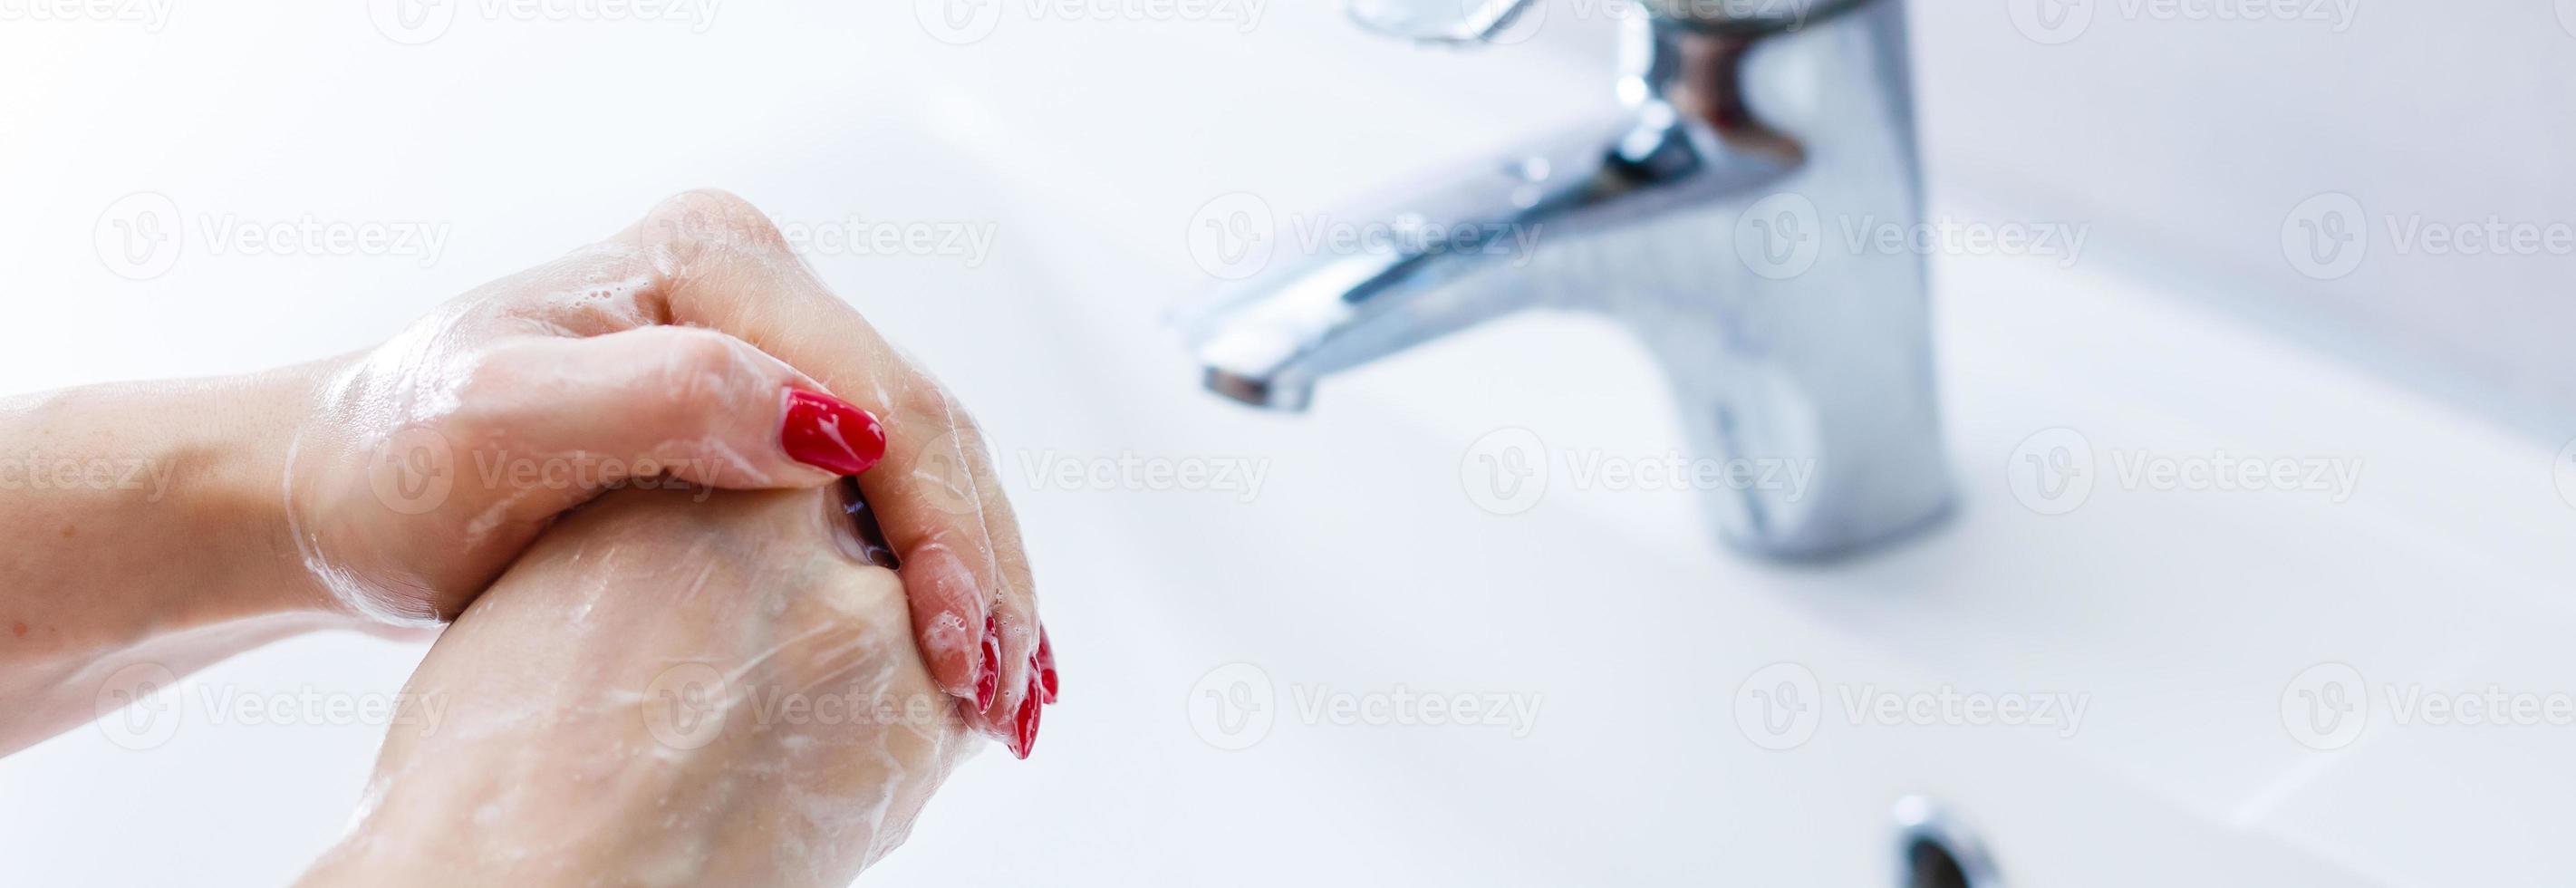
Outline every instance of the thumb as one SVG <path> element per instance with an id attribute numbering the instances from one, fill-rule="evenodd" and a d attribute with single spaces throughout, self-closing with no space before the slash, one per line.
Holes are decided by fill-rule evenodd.
<path id="1" fill-rule="evenodd" d="M 476 375 L 482 395 L 464 399 L 465 423 L 487 454 L 498 451 L 496 487 L 521 487 L 509 481 L 532 470 L 511 463 L 536 459 L 539 475 L 575 456 L 584 469 L 569 478 L 539 477 L 535 493 L 504 498 L 512 517 L 537 520 L 586 501 L 611 483 L 664 475 L 705 487 L 744 489 L 814 487 L 864 471 L 883 457 L 884 432 L 875 416 L 823 391 L 821 385 L 741 339 L 696 327 L 652 326 L 587 338 L 542 337 L 517 340 L 494 350 Z"/>

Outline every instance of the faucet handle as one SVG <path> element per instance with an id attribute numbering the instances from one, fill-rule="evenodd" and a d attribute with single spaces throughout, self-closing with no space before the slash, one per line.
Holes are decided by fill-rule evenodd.
<path id="1" fill-rule="evenodd" d="M 1345 13 L 1360 26 L 1382 34 L 1421 42 L 1455 44 L 1483 43 L 1492 40 L 1532 4 L 1534 0 L 1344 0 Z"/>

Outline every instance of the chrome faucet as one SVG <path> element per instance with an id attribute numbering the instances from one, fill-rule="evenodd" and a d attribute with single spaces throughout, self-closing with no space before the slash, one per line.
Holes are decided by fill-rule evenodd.
<path id="1" fill-rule="evenodd" d="M 1666 368 L 1698 459 L 1788 462 L 1810 472 L 1805 485 L 1726 487 L 1705 497 L 1705 508 L 1726 542 L 1763 555 L 1803 559 L 1841 554 L 1931 524 L 1946 512 L 1950 492 L 1935 400 L 1924 256 L 1906 246 L 1923 219 L 1904 17 L 1898 0 L 1650 0 L 1625 15 L 1617 113 L 1607 122 L 1513 151 L 1361 218 L 1383 220 L 1383 248 L 1315 255 L 1260 271 L 1180 315 L 1180 323 L 1213 391 L 1258 407 L 1303 410 L 1318 379 L 1519 308 L 1594 309 L 1625 320 Z M 1470 42 L 1499 34 L 1530 0 L 1478 0 L 1457 14 L 1459 0 L 1352 0 L 1363 23 L 1424 40 Z"/>

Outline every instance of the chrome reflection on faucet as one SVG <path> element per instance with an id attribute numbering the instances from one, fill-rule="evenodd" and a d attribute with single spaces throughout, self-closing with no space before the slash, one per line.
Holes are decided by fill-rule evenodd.
<path id="1" fill-rule="evenodd" d="M 1746 550 L 1789 559 L 1835 555 L 1923 528 L 1946 512 L 1950 492 L 1935 403 L 1924 257 L 1909 250 L 1881 250 L 1834 232 L 1922 221 L 1903 6 L 1893 0 L 1659 0 L 1624 23 L 1618 112 L 1611 120 L 1521 149 L 1360 217 L 1383 221 L 1382 249 L 1314 251 L 1236 282 L 1180 317 L 1209 389 L 1256 407 L 1303 410 L 1318 379 L 1508 312 L 1531 308 L 1596 310 L 1625 320 L 1667 369 L 1694 449 L 1712 460 L 1780 460 L 1816 466 L 1816 479 L 1803 490 L 1729 489 L 1711 492 L 1704 506 L 1725 539 Z M 1425 12 L 1461 8 L 1455 0 L 1362 0 L 1353 16 L 1420 40 L 1481 40 L 1508 26 L 1517 3 L 1466 4 L 1473 16 Z M 1725 11 L 1796 5 L 1793 15 Z"/>

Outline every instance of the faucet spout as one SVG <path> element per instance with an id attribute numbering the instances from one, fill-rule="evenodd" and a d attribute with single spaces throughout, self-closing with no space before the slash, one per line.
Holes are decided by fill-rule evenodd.
<path id="1" fill-rule="evenodd" d="M 1621 169 L 1604 149 L 1621 132 L 1608 127 L 1589 127 L 1551 144 L 1535 146 L 1378 208 L 1349 215 L 1365 221 L 1347 249 L 1324 251 L 1262 272 L 1224 289 L 1178 320 L 1205 370 L 1209 390 L 1255 407 L 1303 410 L 1318 379 L 1497 316 L 1538 304 L 1541 290 L 1521 285 L 1543 245 L 1581 236 L 1590 212 L 1654 184 L 1644 171 Z"/>
<path id="2" fill-rule="evenodd" d="M 1517 150 L 1441 184 L 1351 217 L 1370 221 L 1351 250 L 1312 255 L 1224 288 L 1178 319 L 1213 392 L 1252 406 L 1294 411 L 1306 408 L 1317 379 L 1502 315 L 1530 307 L 1580 308 L 1585 295 L 1548 288 L 1537 269 L 1580 260 L 1556 255 L 1585 241 L 1637 223 L 1665 206 L 1702 200 L 1712 194 L 1749 191 L 1785 176 L 1795 165 L 1773 154 L 1736 148 L 1696 136 L 1669 107 L 1654 103 Z"/>
<path id="3" fill-rule="evenodd" d="M 1792 489 L 1753 487 L 1712 491 L 1706 509 L 1724 538 L 1742 548 L 1787 558 L 1839 554 L 1924 525 L 1946 510 L 1948 490 L 1934 397 L 1923 257 L 1874 237 L 1832 237 L 1827 229 L 1919 224 L 1922 217 L 1901 4 L 1893 0 L 1834 0 L 1817 19 L 1788 22 L 1689 19 L 1667 11 L 1629 21 L 1616 116 L 1504 154 L 1355 218 L 1371 220 L 1351 249 L 1317 249 L 1234 282 L 1178 319 L 1213 392 L 1260 408 L 1304 410 L 1319 379 L 1510 312 L 1532 307 L 1602 311 L 1625 320 L 1668 370 L 1694 447 L 1724 477 L 1806 478 Z"/>

